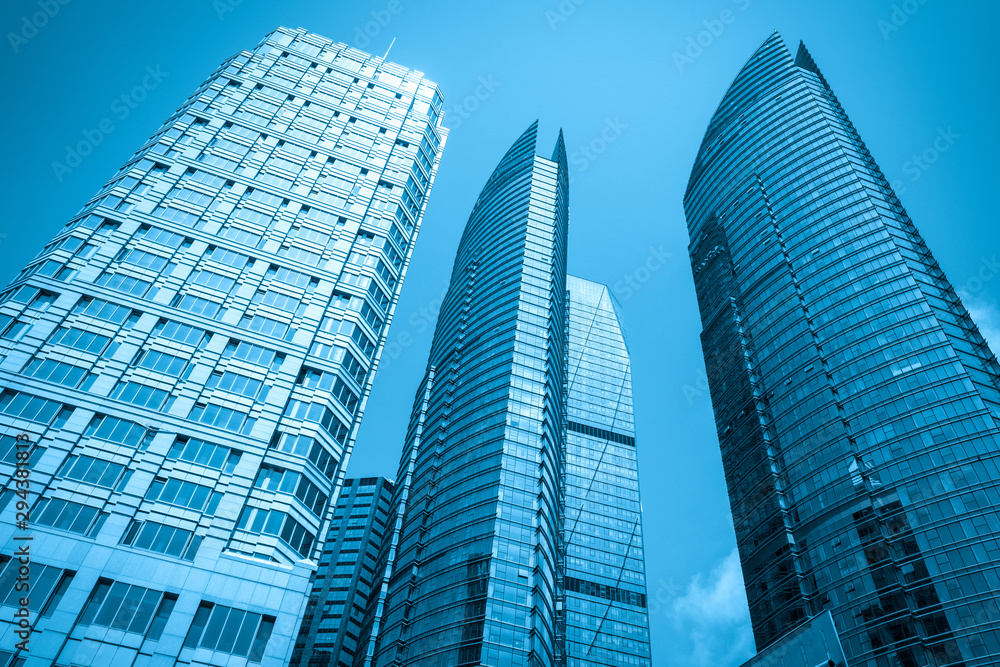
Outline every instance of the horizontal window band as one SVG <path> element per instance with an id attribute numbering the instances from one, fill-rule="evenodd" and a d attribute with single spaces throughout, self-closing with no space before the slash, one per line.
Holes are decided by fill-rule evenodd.
<path id="1" fill-rule="evenodd" d="M 572 577 L 566 577 L 564 581 L 566 591 L 572 592 L 643 608 L 647 607 L 647 598 L 646 594 L 622 589 Z"/>
<path id="2" fill-rule="evenodd" d="M 611 431 L 594 427 L 576 422 L 568 421 L 568 429 L 582 434 L 630 446 L 635 448 L 635 437 L 629 436 Z"/>

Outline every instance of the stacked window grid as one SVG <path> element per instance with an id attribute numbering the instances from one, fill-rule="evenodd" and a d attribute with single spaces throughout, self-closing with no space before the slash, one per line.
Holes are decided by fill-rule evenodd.
<path id="1" fill-rule="evenodd" d="M 569 322 L 568 420 L 565 469 L 566 503 L 564 530 L 566 537 L 566 665 L 651 665 L 635 430 L 633 418 L 630 359 L 618 313 L 608 287 L 571 276 L 567 278 Z"/>
<path id="2" fill-rule="evenodd" d="M 398 476 L 403 492 L 377 604 L 370 607 L 364 626 L 370 635 L 365 655 L 355 657 L 355 664 L 446 662 L 450 664 L 553 663 L 561 651 L 555 612 L 560 595 L 557 573 L 561 547 L 560 521 L 565 369 L 565 252 L 568 221 L 566 159 L 561 135 L 551 160 L 535 155 L 537 124 L 533 124 L 508 151 L 483 189 L 460 241 L 450 286 L 441 309 L 424 379 L 417 395 Z"/>
<path id="3" fill-rule="evenodd" d="M 4 433 L 32 439 L 33 489 L 46 489 L 32 507 L 35 539 L 51 546 L 51 565 L 75 572 L 96 556 L 86 545 L 113 546 L 127 563 L 98 582 L 92 565 L 72 579 L 76 600 L 116 590 L 116 584 L 151 587 L 178 598 L 163 635 L 184 638 L 200 602 L 285 624 L 297 622 L 305 603 L 304 591 L 324 534 L 349 452 L 447 133 L 440 123 L 441 97 L 423 75 L 302 31 L 279 29 L 257 47 L 224 63 L 0 295 L 0 370 L 6 387 L 4 401 L 21 412 L 3 415 Z M 69 664 L 164 654 L 197 664 L 215 664 L 221 642 L 210 649 L 203 641 L 137 644 L 127 634 L 107 639 L 73 621 L 70 609 L 36 625 L 36 631 L 65 635 L 59 653 L 37 659 Z M 328 372 L 340 382 L 311 391 L 307 400 L 323 409 L 286 416 L 303 360 Z M 313 357 L 311 349 L 334 293 L 351 294 L 357 305 L 342 316 L 359 324 L 354 328 L 331 322 L 325 339 L 338 354 Z M 264 664 L 284 664 L 292 644 L 260 630 L 262 649 L 230 653 Z M 263 493 L 253 484 L 266 466 L 283 467 L 298 476 L 296 490 Z M 250 534 L 238 524 L 249 510 L 258 508 L 288 516 L 282 527 L 269 533 Z M 227 577 L 238 599 L 211 599 L 208 577 Z M 319 182 L 322 173 L 353 177 L 350 188 Z M 420 172 L 419 198 L 402 194 L 413 171 Z M 280 609 L 259 606 L 271 589 L 286 598 Z M 379 178 L 399 185 L 395 193 L 375 198 Z M 13 538 L 13 506 L 7 503 L 3 540 Z M 355 246 L 364 249 L 362 261 L 344 270 Z M 109 487 L 112 465 L 129 470 Z M 299 439 L 287 452 L 279 447 L 288 435 Z M 105 471 L 84 466 L 90 459 L 103 461 Z M 39 414 L 59 427 L 39 428 Z M 340 142 L 350 123 L 353 138 Z"/>
<path id="4" fill-rule="evenodd" d="M 850 664 L 990 664 L 1000 649 L 994 598 L 1000 584 L 995 536 L 1000 526 L 989 508 L 996 495 L 997 362 L 804 46 L 792 56 L 776 33 L 758 50 L 733 85 L 707 131 L 686 196 L 693 268 L 705 330 L 702 338 L 755 633 L 761 647 L 825 608 L 831 610 Z"/>
<path id="5" fill-rule="evenodd" d="M 334 512 L 334 526 L 326 540 L 314 580 L 309 601 L 290 664 L 294 666 L 327 667 L 353 664 L 354 660 L 365 653 L 362 628 L 365 612 L 376 582 L 381 583 L 376 576 L 376 566 L 380 549 L 388 527 L 388 519 L 394 485 L 381 477 L 346 480 Z"/>

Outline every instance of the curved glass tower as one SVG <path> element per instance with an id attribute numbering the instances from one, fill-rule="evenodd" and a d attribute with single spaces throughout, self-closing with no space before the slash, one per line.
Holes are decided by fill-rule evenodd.
<path id="1" fill-rule="evenodd" d="M 551 160 L 535 156 L 537 123 L 532 125 L 508 150 L 479 196 L 460 242 L 449 287 L 438 321 L 425 376 L 418 391 L 397 482 L 401 508 L 391 542 L 396 550 L 375 659 L 378 665 L 551 665 L 559 661 L 563 620 L 557 617 L 560 596 L 563 449 L 566 370 L 566 250 L 568 219 L 568 184 L 566 156 L 561 133 Z"/>
<path id="2" fill-rule="evenodd" d="M 1000 530 L 997 456 L 1000 413 L 1000 366 L 803 45 L 793 57 L 776 33 L 760 47 L 734 81 L 712 119 L 695 162 L 685 199 L 692 265 L 704 329 L 702 340 L 756 642 L 761 649 L 808 617 L 830 608 L 851 665 L 996 665 L 1000 655 L 1000 610 L 996 602 L 1000 545 L 991 535 Z"/>

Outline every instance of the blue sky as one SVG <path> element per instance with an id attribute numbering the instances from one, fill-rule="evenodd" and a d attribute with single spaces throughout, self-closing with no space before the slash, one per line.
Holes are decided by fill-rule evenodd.
<path id="1" fill-rule="evenodd" d="M 1000 2 L 966 0 L 845 0 L 819 3 L 796 0 L 729 0 L 638 2 L 598 0 L 548 0 L 490 3 L 375 0 L 348 2 L 197 0 L 158 3 L 7 0 L 0 11 L 0 74 L 2 78 L 4 218 L 0 224 L 0 284 L 5 284 L 226 57 L 253 46 L 276 25 L 299 27 L 382 54 L 395 37 L 390 59 L 423 71 L 442 88 L 451 133 L 348 474 L 394 476 L 415 387 L 425 366 L 438 300 L 445 289 L 459 235 L 481 187 L 508 145 L 537 117 L 546 154 L 563 127 L 572 168 L 570 271 L 609 284 L 621 302 L 632 354 L 654 660 L 659 665 L 735 667 L 752 654 L 753 646 L 699 341 L 700 325 L 687 253 L 687 236 L 681 201 L 692 162 L 711 113 L 742 64 L 775 28 L 792 47 L 804 40 L 868 146 L 989 339 L 999 343 L 1000 229 L 993 200 L 1000 184 L 1000 133 L 997 122 Z M 93 152 L 70 171 L 52 169 L 85 134 L 102 137 Z M 145 98 L 125 106 L 120 96 L 145 83 Z M 941 132 L 952 137 L 945 152 L 932 151 Z M 934 163 L 913 159 L 927 151 Z"/>

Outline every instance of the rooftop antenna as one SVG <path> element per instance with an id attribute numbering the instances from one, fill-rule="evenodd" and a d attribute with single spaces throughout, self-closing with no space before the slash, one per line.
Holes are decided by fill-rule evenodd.
<path id="1" fill-rule="evenodd" d="M 383 55 L 383 60 L 386 60 L 390 51 L 396 40 L 395 36 L 391 42 L 384 56 Z"/>

